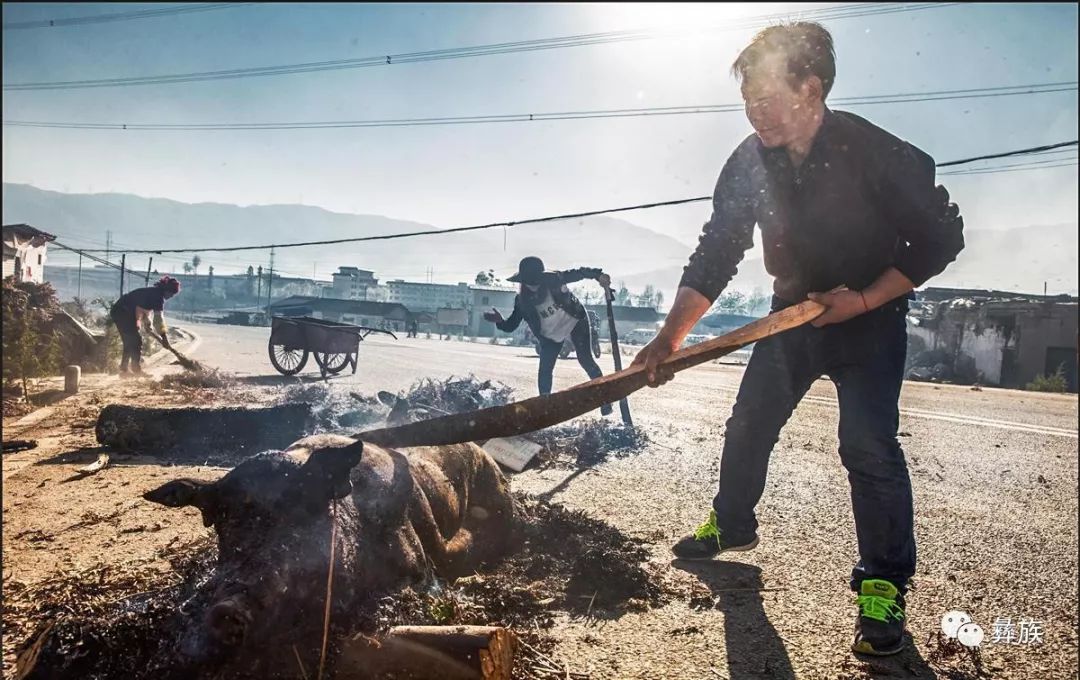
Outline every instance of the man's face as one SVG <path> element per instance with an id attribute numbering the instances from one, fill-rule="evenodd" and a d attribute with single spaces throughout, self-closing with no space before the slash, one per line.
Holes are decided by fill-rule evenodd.
<path id="1" fill-rule="evenodd" d="M 745 79 L 742 88 L 746 116 L 765 147 L 770 148 L 783 147 L 800 138 L 812 121 L 816 103 L 820 96 L 815 90 L 816 78 L 811 77 L 793 89 L 788 79 L 786 56 L 780 54 L 766 56 Z"/>

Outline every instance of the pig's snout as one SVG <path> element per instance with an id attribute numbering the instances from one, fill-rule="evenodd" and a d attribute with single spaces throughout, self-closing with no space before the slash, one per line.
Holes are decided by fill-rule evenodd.
<path id="1" fill-rule="evenodd" d="M 253 619 L 250 608 L 238 598 L 233 597 L 221 601 L 212 606 L 206 616 L 206 624 L 209 635 L 218 644 L 228 647 L 238 646 L 243 640 L 246 631 Z"/>

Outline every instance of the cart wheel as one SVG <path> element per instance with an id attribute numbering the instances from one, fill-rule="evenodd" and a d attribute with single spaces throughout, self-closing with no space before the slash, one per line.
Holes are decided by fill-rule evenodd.
<path id="1" fill-rule="evenodd" d="M 350 354 L 346 353 L 335 353 L 331 354 L 319 353 L 314 353 L 315 360 L 327 373 L 334 374 L 338 374 L 349 365 L 350 358 Z"/>
<path id="2" fill-rule="evenodd" d="M 308 350 L 288 347 L 280 344 L 275 345 L 271 343 L 268 348 L 270 361 L 277 370 L 284 375 L 294 375 L 300 372 L 304 367 L 308 358 Z"/>

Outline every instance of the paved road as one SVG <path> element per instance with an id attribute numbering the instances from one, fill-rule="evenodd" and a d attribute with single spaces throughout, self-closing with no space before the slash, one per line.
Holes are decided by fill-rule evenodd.
<path id="1" fill-rule="evenodd" d="M 357 374 L 344 373 L 328 381 L 336 389 L 373 393 L 378 390 L 402 391 L 419 378 L 474 374 L 481 378 L 495 378 L 515 388 L 523 397 L 535 394 L 537 358 L 531 348 L 494 346 L 480 339 L 476 343 L 419 338 L 394 340 L 386 336 L 372 335 L 362 343 Z M 973 391 L 970 387 L 926 384 L 906 382 L 902 395 L 902 425 L 909 421 L 932 421 L 999 430 L 1030 432 L 1056 437 L 1077 439 L 1076 398 L 991 389 Z M 194 355 L 203 362 L 243 376 L 264 378 L 267 383 L 295 384 L 296 379 L 281 376 L 270 363 L 267 350 L 268 328 L 186 323 L 184 327 L 194 331 L 203 339 Z M 712 363 L 681 374 L 661 390 L 644 390 L 630 399 L 647 414 L 678 402 L 700 399 L 709 420 L 726 418 L 726 410 L 734 400 L 742 374 L 743 366 Z M 829 380 L 821 380 L 812 388 L 799 410 L 804 412 L 836 409 L 835 391 Z M 557 362 L 554 389 L 564 389 L 587 379 L 573 358 Z M 307 381 L 318 380 L 319 371 L 311 358 L 297 378 Z M 613 372 L 612 356 L 607 353 L 598 361 L 605 373 Z"/>
<path id="2" fill-rule="evenodd" d="M 935 661 L 928 640 L 946 610 L 965 609 L 989 632 L 998 617 L 1039 620 L 1047 645 L 983 644 L 984 665 L 998 678 L 1077 677 L 1077 397 L 911 383 L 902 390 L 900 428 L 914 487 L 920 564 L 909 606 L 909 627 L 918 645 L 886 669 L 856 662 L 847 651 L 854 602 L 845 582 L 857 553 L 846 474 L 836 454 L 837 411 L 834 388 L 827 379 L 815 384 L 784 430 L 773 452 L 768 484 L 759 509 L 762 543 L 754 552 L 692 568 L 670 564 L 669 542 L 704 518 L 714 492 L 724 428 L 743 368 L 712 363 L 685 372 L 661 389 L 641 391 L 630 397 L 636 423 L 645 427 L 652 443 L 643 453 L 586 470 L 528 471 L 513 478 L 513 486 L 585 510 L 650 543 L 656 563 L 682 584 L 713 590 L 720 611 L 697 611 L 680 599 L 646 613 L 630 613 L 606 621 L 601 631 L 581 621 L 560 621 L 561 655 L 600 678 L 776 677 L 781 678 L 945 677 L 950 667 L 974 678 L 970 660 Z M 369 393 L 402 390 L 419 378 L 469 374 L 502 380 L 527 397 L 535 393 L 536 359 L 530 349 L 422 339 L 372 338 L 362 344 L 359 373 L 330 380 L 332 388 Z M 269 364 L 266 347 L 269 329 L 189 324 L 203 338 L 195 357 L 264 384 L 289 384 Z M 558 362 L 555 389 L 581 382 L 584 374 L 573 360 Z M 757 586 L 769 589 L 736 602 L 718 594 Z M 610 355 L 599 361 L 606 372 L 612 370 Z M 300 375 L 318 378 L 313 365 Z"/>

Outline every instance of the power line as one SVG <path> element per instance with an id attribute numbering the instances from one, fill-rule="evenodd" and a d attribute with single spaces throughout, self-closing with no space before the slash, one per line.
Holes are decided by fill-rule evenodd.
<path id="1" fill-rule="evenodd" d="M 527 224 L 533 224 L 667 206 L 671 206 L 712 200 L 712 196 L 699 197 L 621 207 L 512 221 L 505 221 L 486 224 L 444 229 L 437 229 L 371 236 L 288 243 L 245 246 L 219 247 L 141 249 L 119 251 L 117 252 L 151 254 L 199 252 L 229 252 L 350 243 L 389 240 L 431 235 L 441 235 L 474 231 Z M 981 160 L 1014 156 L 1079 144 L 1077 140 L 1029 148 L 940 163 L 938 167 L 952 166 Z"/>
<path id="2" fill-rule="evenodd" d="M 943 176 L 960 176 L 993 174 L 1009 172 L 1067 167 L 1077 166 L 1080 159 L 1073 158 L 1071 159 L 1055 159 L 1027 164 L 1015 164 L 976 169 L 942 173 Z"/>
<path id="3" fill-rule="evenodd" d="M 1036 156 L 1036 160 L 1025 160 L 1019 163 L 990 165 L 979 168 L 966 168 L 941 174 L 958 174 L 1016 167 L 1036 166 L 1077 160 L 1077 156 L 1067 157 L 1061 156 L 1050 158 L 1043 157 L 1033 153 L 1032 156 Z M 1060 149 L 1062 151 L 1075 153 L 1075 149 Z"/>
<path id="4" fill-rule="evenodd" d="M 90 15 L 77 17 L 4 23 L 2 26 L 3 30 L 15 30 L 71 26 L 140 19 L 197 12 L 209 11 L 263 3 L 245 2 L 233 3 L 203 3 L 137 11 L 107 14 Z"/>
<path id="5" fill-rule="evenodd" d="M 644 29 L 585 34 L 398 54 L 293 64 L 135 77 L 42 82 L 11 83 L 3 85 L 4 91 L 19 91 L 172 84 L 350 69 L 493 55 L 672 37 L 692 32 L 723 31 L 750 28 L 792 16 L 791 12 L 746 18 L 718 26 L 687 29 L 650 30 Z M 914 4 L 894 3 L 872 6 L 859 3 L 797 13 L 801 19 L 829 20 L 870 16 L 948 7 L 959 3 L 920 3 Z"/>
<path id="6" fill-rule="evenodd" d="M 968 163 L 983 160 L 1002 158 L 1013 156 L 1037 153 L 1049 151 L 1070 146 L 1077 146 L 1079 139 L 1070 141 L 1000 153 L 974 157 L 953 161 L 938 164 L 937 167 L 946 167 Z"/>
<path id="7" fill-rule="evenodd" d="M 410 126 L 563 120 L 705 113 L 726 113 L 743 111 L 743 103 L 689 106 L 594 110 L 524 114 L 501 114 L 472 116 L 348 121 L 323 121 L 280 123 L 140 124 L 22 121 L 4 121 L 3 125 L 12 126 L 89 129 L 144 130 L 264 130 Z M 841 98 L 837 98 L 830 102 L 848 106 L 964 99 L 1074 91 L 1077 81 L 1065 82 L 923 93 L 907 93 Z"/>
<path id="8" fill-rule="evenodd" d="M 686 106 L 570 111 L 523 114 L 495 114 L 470 116 L 367 120 L 254 123 L 97 123 L 30 121 L 3 121 L 3 126 L 41 128 L 138 131 L 195 131 L 327 129 L 447 125 L 549 121 L 713 113 L 727 113 L 742 112 L 745 106 L 741 103 Z M 915 92 L 835 98 L 829 103 L 845 106 L 861 106 L 894 103 L 906 103 L 998 97 L 1075 91 L 1079 81 L 1058 82 L 916 93 Z"/>

